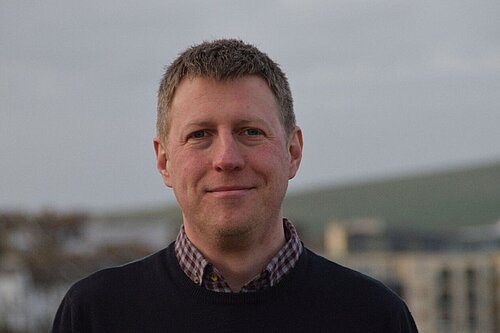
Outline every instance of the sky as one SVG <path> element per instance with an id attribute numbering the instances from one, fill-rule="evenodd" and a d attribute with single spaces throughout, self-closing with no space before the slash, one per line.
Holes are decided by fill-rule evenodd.
<path id="1" fill-rule="evenodd" d="M 371 179 L 500 161 L 500 0 L 389 1 L 385 0 L 290 1 L 93 1 L 14 1 L 0 0 L 0 210 L 80 210 L 101 211 L 126 208 L 157 207 L 174 203 L 174 195 L 163 184 L 156 170 L 152 140 L 155 132 L 156 92 L 165 67 L 184 49 L 205 40 L 221 38 L 239 38 L 255 45 L 280 64 L 289 79 L 294 99 L 296 116 L 304 135 L 304 156 L 299 174 L 290 183 L 290 192 Z"/>

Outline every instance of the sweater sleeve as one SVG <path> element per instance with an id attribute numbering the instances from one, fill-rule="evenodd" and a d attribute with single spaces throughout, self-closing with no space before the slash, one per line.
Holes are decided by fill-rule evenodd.
<path id="1" fill-rule="evenodd" d="M 82 313 L 81 309 L 73 303 L 70 293 L 68 292 L 62 301 L 59 307 L 55 316 L 51 332 L 54 333 L 77 333 L 90 332 L 85 329 L 82 325 Z"/>
<path id="2" fill-rule="evenodd" d="M 418 333 L 418 330 L 414 320 L 408 308 L 404 302 L 401 302 L 397 309 L 393 310 L 392 321 L 392 327 L 391 332 L 404 333 Z"/>

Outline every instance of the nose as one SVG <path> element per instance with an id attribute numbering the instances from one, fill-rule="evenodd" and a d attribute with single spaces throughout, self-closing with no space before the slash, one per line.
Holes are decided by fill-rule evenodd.
<path id="1" fill-rule="evenodd" d="M 221 172 L 228 171 L 232 171 L 241 170 L 244 166 L 245 160 L 240 147 L 237 141 L 234 137 L 232 133 L 222 134 L 218 135 L 215 145 L 213 153 L 213 166 L 216 170 Z"/>

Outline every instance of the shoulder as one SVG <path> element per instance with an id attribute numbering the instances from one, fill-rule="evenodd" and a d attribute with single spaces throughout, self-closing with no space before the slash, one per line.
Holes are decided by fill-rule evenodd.
<path id="1" fill-rule="evenodd" d="M 387 327 L 405 327 L 402 329 L 398 328 L 395 332 L 416 332 L 414 321 L 404 301 L 395 293 L 381 282 L 377 280 L 352 269 L 345 267 L 320 256 L 306 249 L 309 260 L 309 290 L 326 305 L 328 304 L 339 313 L 353 317 L 383 324 Z"/>
<path id="2" fill-rule="evenodd" d="M 53 324 L 52 332 L 98 332 L 109 331 L 99 325 L 122 322 L 124 317 L 132 318 L 137 309 L 143 308 L 153 302 L 158 289 L 166 289 L 165 280 L 165 265 L 167 248 L 145 258 L 120 266 L 100 270 L 73 284 L 64 297 L 57 311 Z"/>
<path id="3" fill-rule="evenodd" d="M 324 288 L 332 288 L 348 291 L 355 290 L 370 295 L 384 295 L 388 301 L 398 301 L 401 299 L 396 294 L 381 282 L 364 274 L 329 260 L 307 249 L 310 263 L 310 273 L 314 278 L 315 281 Z"/>
<path id="4" fill-rule="evenodd" d="M 72 285 L 65 298 L 75 301 L 88 303 L 98 300 L 101 302 L 105 299 L 118 299 L 125 291 L 129 293 L 139 289 L 143 289 L 147 286 L 155 283 L 159 275 L 162 275 L 162 268 L 165 264 L 164 262 L 166 248 L 156 253 L 142 259 L 119 266 L 112 267 L 100 270 L 88 276 Z"/>
<path id="5" fill-rule="evenodd" d="M 316 254 L 307 249 L 309 260 L 309 275 L 313 283 L 314 288 L 320 293 L 325 294 L 336 295 L 336 299 L 342 299 L 351 306 L 357 306 L 388 309 L 398 311 L 406 309 L 405 303 L 399 296 L 380 281 L 354 270 L 329 260 Z"/>

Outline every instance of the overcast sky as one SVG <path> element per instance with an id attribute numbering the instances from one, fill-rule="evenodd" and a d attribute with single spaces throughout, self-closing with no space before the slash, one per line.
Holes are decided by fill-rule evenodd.
<path id="1" fill-rule="evenodd" d="M 281 65 L 290 80 L 298 122 L 303 129 L 305 146 L 303 162 L 298 176 L 291 183 L 292 191 L 368 179 L 500 160 L 500 0 L 398 1 L 164 1 L 0 1 L 0 209 L 90 209 L 97 210 L 160 205 L 173 202 L 172 192 L 164 188 L 155 168 L 152 140 L 154 133 L 157 87 L 164 68 L 185 48 L 201 41 L 224 37 L 238 37 L 256 45 Z"/>

